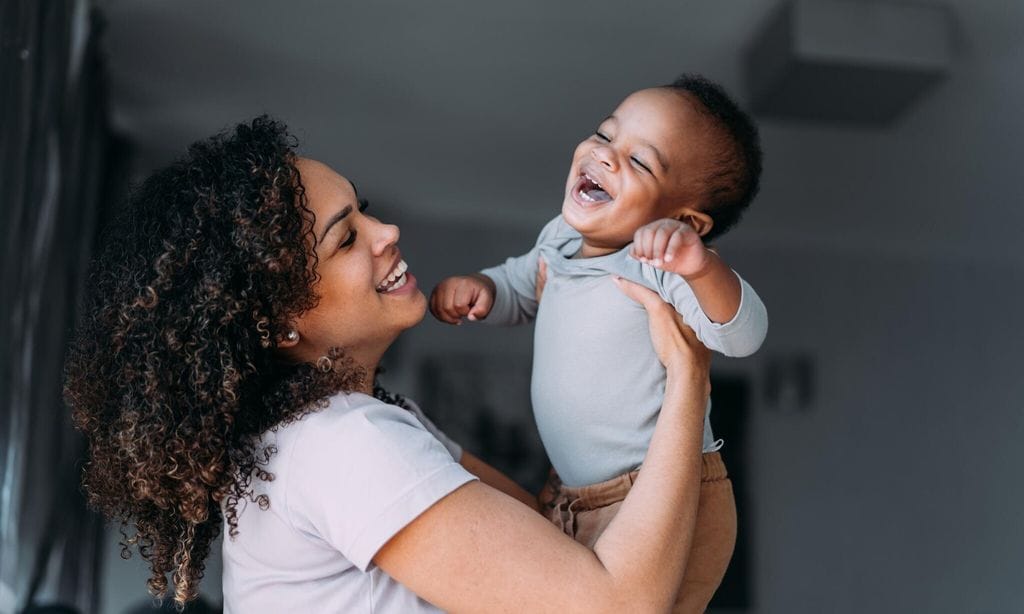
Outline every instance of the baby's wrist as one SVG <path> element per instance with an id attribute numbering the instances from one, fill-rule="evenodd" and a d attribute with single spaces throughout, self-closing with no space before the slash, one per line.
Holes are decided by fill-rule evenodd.
<path id="1" fill-rule="evenodd" d="M 693 272 L 680 275 L 688 282 L 696 281 L 712 273 L 715 267 L 718 256 L 714 251 L 704 247 L 705 257 L 704 262 L 700 268 Z"/>
<path id="2" fill-rule="evenodd" d="M 494 281 L 490 277 L 485 274 L 481 273 L 471 273 L 469 276 L 482 284 L 489 289 L 492 294 L 496 292 L 496 285 Z"/>

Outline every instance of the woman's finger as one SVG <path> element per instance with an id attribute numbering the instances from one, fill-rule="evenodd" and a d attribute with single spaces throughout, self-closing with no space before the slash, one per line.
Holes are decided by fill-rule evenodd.
<path id="1" fill-rule="evenodd" d="M 686 363 L 691 368 L 706 370 L 710 360 L 710 353 L 693 331 L 671 305 L 662 300 L 658 294 L 638 284 L 621 278 L 613 277 L 614 281 L 627 296 L 641 304 L 647 311 L 649 319 L 651 338 L 655 350 L 663 364 L 667 364 L 671 359 L 688 356 Z"/>
<path id="2" fill-rule="evenodd" d="M 538 269 L 535 287 L 535 296 L 538 303 L 540 302 L 546 284 L 547 274 L 547 268 L 546 261 L 542 258 L 538 258 Z"/>
<path id="3" fill-rule="evenodd" d="M 644 306 L 649 312 L 651 308 L 657 308 L 659 304 L 665 304 L 657 293 L 641 285 L 621 277 L 613 277 L 613 280 L 623 292 L 628 297 Z"/>

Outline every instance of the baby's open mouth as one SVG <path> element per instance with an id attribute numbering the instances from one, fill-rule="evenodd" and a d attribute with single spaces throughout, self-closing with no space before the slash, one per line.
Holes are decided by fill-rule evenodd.
<path id="1" fill-rule="evenodd" d="M 607 202 L 613 200 L 610 195 L 599 182 L 585 172 L 583 172 L 577 182 L 573 189 L 582 203 L 588 203 L 597 204 Z"/>
<path id="2" fill-rule="evenodd" d="M 391 292 L 400 288 L 406 284 L 408 280 L 406 273 L 408 266 L 406 262 L 400 259 L 385 279 L 376 286 L 377 293 L 386 293 Z"/>

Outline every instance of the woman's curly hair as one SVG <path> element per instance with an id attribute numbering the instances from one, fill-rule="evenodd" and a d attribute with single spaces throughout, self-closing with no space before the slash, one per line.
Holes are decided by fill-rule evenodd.
<path id="1" fill-rule="evenodd" d="M 122 557 L 129 557 L 133 544 L 152 568 L 148 588 L 157 598 L 167 594 L 169 573 L 178 605 L 196 597 L 209 549 L 225 518 L 231 535 L 237 533 L 237 504 L 244 497 L 266 508 L 270 501 L 253 495 L 251 478 L 273 479 L 263 468 L 274 450 L 261 446 L 258 434 L 316 410 L 331 393 L 360 386 L 366 376 L 334 348 L 330 353 L 337 367 L 324 373 L 312 365 L 285 360 L 274 345 L 288 329 L 289 319 L 315 306 L 316 259 L 311 247 L 313 214 L 307 205 L 296 162 L 295 143 L 283 124 L 262 116 L 221 135 L 193 144 L 183 158 L 154 174 L 132 193 L 123 211 L 107 229 L 91 271 L 89 296 L 67 359 L 65 393 L 76 427 L 85 434 L 89 446 L 83 481 L 91 505 L 122 525 Z"/>

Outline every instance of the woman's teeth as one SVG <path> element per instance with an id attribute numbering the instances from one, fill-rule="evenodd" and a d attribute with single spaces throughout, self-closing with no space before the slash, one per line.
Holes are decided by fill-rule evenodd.
<path id="1" fill-rule="evenodd" d="M 387 293 L 399 289 L 407 283 L 407 278 L 406 273 L 408 266 L 404 260 L 400 260 L 396 266 L 387 277 L 387 279 L 377 286 L 376 291 L 382 293 Z"/>

